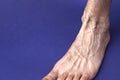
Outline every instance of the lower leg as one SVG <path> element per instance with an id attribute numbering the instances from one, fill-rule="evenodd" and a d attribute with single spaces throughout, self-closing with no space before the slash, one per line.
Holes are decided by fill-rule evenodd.
<path id="1" fill-rule="evenodd" d="M 58 61 L 52 70 L 43 80 L 90 80 L 94 78 L 98 71 L 101 64 L 102 60 L 103 59 L 105 50 L 110 38 L 109 31 L 109 18 L 110 0 L 88 0 L 86 7 L 84 11 L 84 13 L 82 17 L 82 21 L 83 23 L 81 29 L 78 34 L 75 40 L 66 54 L 63 58 Z"/>

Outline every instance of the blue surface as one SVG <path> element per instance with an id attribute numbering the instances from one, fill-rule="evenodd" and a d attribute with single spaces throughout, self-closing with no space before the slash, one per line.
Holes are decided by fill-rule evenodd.
<path id="1" fill-rule="evenodd" d="M 75 38 L 79 30 L 81 24 L 81 20 L 80 19 L 82 15 L 86 1 L 82 0 L 0 0 L 0 80 L 39 80 L 51 70 L 53 66 L 65 53 Z M 104 61 L 99 73 L 96 78 L 95 80 L 120 80 L 120 48 L 120 16 L 120 11 L 119 9 L 120 5 L 120 1 L 118 0 L 114 0 L 112 1 L 111 14 L 111 18 L 110 16 L 111 24 L 110 30 L 111 32 L 111 41 L 107 49 Z"/>

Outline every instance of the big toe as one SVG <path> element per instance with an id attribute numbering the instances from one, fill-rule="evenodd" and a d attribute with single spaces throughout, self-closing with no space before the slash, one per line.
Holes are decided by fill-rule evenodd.
<path id="1" fill-rule="evenodd" d="M 64 73 L 59 76 L 58 76 L 57 80 L 65 80 L 68 75 L 68 72 L 64 72 Z"/>
<path id="2" fill-rule="evenodd" d="M 57 78 L 57 72 L 53 71 L 52 71 L 41 80 L 56 80 Z"/>

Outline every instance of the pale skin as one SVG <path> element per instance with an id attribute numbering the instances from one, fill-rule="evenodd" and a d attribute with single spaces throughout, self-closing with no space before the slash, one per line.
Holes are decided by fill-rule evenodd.
<path id="1" fill-rule="evenodd" d="M 101 64 L 104 57 L 104 55 L 107 45 L 108 44 L 110 39 L 109 26 L 109 15 L 111 0 L 88 0 L 88 1 L 85 8 L 82 18 L 82 25 L 80 30 L 75 40 L 72 44 L 71 46 L 63 57 L 57 62 L 53 68 L 43 79 L 44 80 L 93 80 L 96 75 L 99 69 Z"/>

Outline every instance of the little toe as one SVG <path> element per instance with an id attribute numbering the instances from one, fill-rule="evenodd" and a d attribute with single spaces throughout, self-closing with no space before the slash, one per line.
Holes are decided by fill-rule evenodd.
<path id="1" fill-rule="evenodd" d="M 58 75 L 57 76 L 57 72 L 51 71 L 48 75 L 43 78 L 42 80 L 56 80 Z"/>
<path id="2" fill-rule="evenodd" d="M 89 78 L 90 77 L 86 76 L 83 75 L 80 80 L 89 80 Z"/>
<path id="3" fill-rule="evenodd" d="M 67 78 L 68 74 L 67 72 L 63 73 L 62 75 L 58 76 L 58 79 L 56 80 L 65 80 Z"/>
<path id="4" fill-rule="evenodd" d="M 73 74 L 69 74 L 66 79 L 67 80 L 73 80 L 74 76 Z"/>

